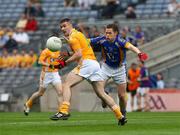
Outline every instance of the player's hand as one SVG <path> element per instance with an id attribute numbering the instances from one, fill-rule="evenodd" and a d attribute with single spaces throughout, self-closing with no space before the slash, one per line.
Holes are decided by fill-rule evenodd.
<path id="1" fill-rule="evenodd" d="M 58 60 L 57 63 L 58 61 L 58 65 L 53 65 L 51 64 L 50 63 L 49 68 L 54 69 L 61 69 L 66 66 L 66 64 L 64 60 Z"/>
<path id="2" fill-rule="evenodd" d="M 148 55 L 145 53 L 142 52 L 138 54 L 138 56 L 141 62 L 142 61 L 146 61 L 148 59 Z"/>
<path id="3" fill-rule="evenodd" d="M 66 64 L 65 60 L 60 60 L 56 61 L 60 64 L 57 65 L 59 70 L 60 69 L 61 69 L 65 67 L 66 65 Z"/>

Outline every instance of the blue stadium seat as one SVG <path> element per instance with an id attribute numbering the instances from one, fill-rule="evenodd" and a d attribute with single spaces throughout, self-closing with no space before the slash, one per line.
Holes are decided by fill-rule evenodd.
<path id="1" fill-rule="evenodd" d="M 90 11 L 89 13 L 89 17 L 97 18 L 98 14 L 98 12 L 96 11 Z"/>

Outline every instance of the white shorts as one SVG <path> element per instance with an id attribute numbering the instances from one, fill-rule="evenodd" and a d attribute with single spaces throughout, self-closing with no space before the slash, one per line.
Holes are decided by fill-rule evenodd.
<path id="1" fill-rule="evenodd" d="M 58 83 L 61 83 L 61 78 L 58 72 L 41 72 L 40 79 L 40 86 L 44 88 L 48 88 L 46 87 L 50 84 L 54 85 Z"/>
<path id="2" fill-rule="evenodd" d="M 138 87 L 137 92 L 137 94 L 141 94 L 139 95 L 143 96 L 148 93 L 150 88 L 148 87 Z"/>
<path id="3" fill-rule="evenodd" d="M 108 79 L 112 78 L 115 83 L 118 84 L 122 84 L 127 82 L 126 74 L 126 70 L 125 65 L 123 65 L 117 68 L 113 68 L 104 63 L 102 63 L 101 68 L 101 75 L 104 80 L 108 80 Z"/>
<path id="4" fill-rule="evenodd" d="M 87 59 L 85 60 L 82 61 L 82 64 L 79 65 L 75 68 L 74 68 L 72 72 L 81 76 L 88 80 L 93 81 L 103 81 L 102 77 L 100 76 L 101 72 L 100 74 L 101 71 L 99 63 L 95 60 Z"/>

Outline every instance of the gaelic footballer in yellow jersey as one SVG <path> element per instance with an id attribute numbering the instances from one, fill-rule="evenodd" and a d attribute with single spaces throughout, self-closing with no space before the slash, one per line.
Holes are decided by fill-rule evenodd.
<path id="1" fill-rule="evenodd" d="M 74 29 L 72 25 L 71 21 L 69 18 L 65 18 L 60 21 L 60 28 L 61 30 L 67 38 L 67 40 L 69 44 L 73 51 L 73 55 L 68 59 L 65 61 L 67 64 L 72 62 L 74 61 L 78 61 L 78 66 L 68 74 L 64 83 L 63 84 L 63 103 L 59 106 L 58 113 L 57 113 L 50 118 L 53 120 L 57 120 L 61 119 L 66 120 L 70 116 L 69 111 L 70 106 L 71 92 L 70 88 L 75 85 L 86 79 L 90 81 L 93 87 L 95 92 L 100 99 L 101 97 L 101 100 L 105 101 L 115 114 L 118 120 L 123 121 L 124 117 L 121 113 L 119 107 L 114 101 L 111 97 L 104 92 L 104 87 L 102 87 L 101 82 L 103 82 L 103 80 L 100 75 L 100 71 L 101 72 L 99 63 L 97 62 L 93 51 L 86 37 L 80 32 Z"/>
<path id="2" fill-rule="evenodd" d="M 51 84 L 54 86 L 58 95 L 59 98 L 62 92 L 62 89 L 61 78 L 58 72 L 59 67 L 60 69 L 59 62 L 60 51 L 54 52 L 53 52 L 46 48 L 41 53 L 39 58 L 39 62 L 38 63 L 42 65 L 42 69 L 41 73 L 40 78 L 39 90 L 36 92 L 32 94 L 32 95 L 27 101 L 24 106 L 24 114 L 27 115 L 28 115 L 31 107 L 32 107 L 33 101 L 37 98 L 38 98 L 43 95 L 48 85 Z"/>
<path id="3" fill-rule="evenodd" d="M 58 68 L 52 68 L 46 65 L 58 65 L 58 60 L 60 55 L 60 51 L 54 52 L 53 52 L 46 48 L 46 49 L 43 50 L 40 55 L 39 60 L 40 65 L 41 63 L 42 65 L 42 71 L 47 72 L 58 72 Z M 43 63 L 48 63 L 46 64 L 42 64 Z"/>

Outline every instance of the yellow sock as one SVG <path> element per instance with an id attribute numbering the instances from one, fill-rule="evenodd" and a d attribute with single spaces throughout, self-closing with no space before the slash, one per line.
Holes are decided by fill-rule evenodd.
<path id="1" fill-rule="evenodd" d="M 61 106 L 60 104 L 59 111 L 60 112 L 67 114 L 69 113 L 69 111 L 70 103 L 68 102 L 63 102 Z"/>
<path id="2" fill-rule="evenodd" d="M 122 118 L 123 116 L 121 112 L 119 107 L 116 105 L 115 104 L 112 108 L 112 110 L 115 114 L 115 115 L 118 120 Z"/>
<path id="3" fill-rule="evenodd" d="M 26 105 L 30 108 L 31 108 L 33 103 L 32 100 L 29 99 L 26 103 Z"/>

